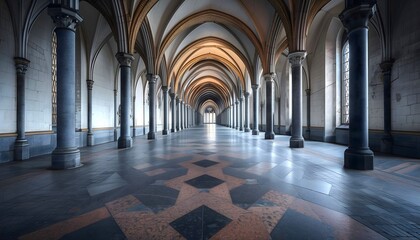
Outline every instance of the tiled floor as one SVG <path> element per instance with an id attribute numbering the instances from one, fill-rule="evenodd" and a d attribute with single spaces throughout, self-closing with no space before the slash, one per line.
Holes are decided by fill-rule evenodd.
<path id="1" fill-rule="evenodd" d="M 304 149 L 289 149 L 287 136 L 276 136 L 276 140 L 263 140 L 263 134 L 256 136 L 227 128 L 208 125 L 189 129 L 150 141 L 141 136 L 135 139 L 133 149 L 116 150 L 116 143 L 112 143 L 81 149 L 83 167 L 71 170 L 59 171 L 48 170 L 50 157 L 44 156 L 25 161 L 0 165 L 0 239 L 385 239 L 420 239 L 420 160 L 399 158 L 390 156 L 375 156 L 375 171 L 356 171 L 342 169 L 344 146 L 307 141 Z"/>

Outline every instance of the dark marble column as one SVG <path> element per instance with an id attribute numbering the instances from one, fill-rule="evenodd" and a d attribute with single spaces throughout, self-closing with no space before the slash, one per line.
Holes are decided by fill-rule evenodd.
<path id="1" fill-rule="evenodd" d="M 184 128 L 187 129 L 188 127 L 188 107 L 186 102 L 185 101 L 184 108 Z"/>
<path id="2" fill-rule="evenodd" d="M 176 131 L 180 131 L 180 101 L 178 97 L 176 97 Z"/>
<path id="3" fill-rule="evenodd" d="M 163 98 L 164 110 L 164 121 L 162 133 L 163 135 L 167 135 L 168 133 L 168 119 L 169 121 L 168 114 L 168 87 L 166 86 L 162 86 Z"/>
<path id="4" fill-rule="evenodd" d="M 264 76 L 266 87 L 266 124 L 265 139 L 274 139 L 275 137 L 274 130 L 273 132 L 274 127 L 273 122 L 274 124 L 274 90 L 273 88 L 275 73 L 265 74 Z"/>
<path id="5" fill-rule="evenodd" d="M 307 126 L 306 135 L 306 139 L 310 139 L 311 129 L 311 99 L 311 89 L 306 89 L 305 92 L 306 92 L 307 102 Z"/>
<path id="6" fill-rule="evenodd" d="M 184 128 L 184 103 L 181 99 L 180 101 L 180 129 L 183 130 Z"/>
<path id="7" fill-rule="evenodd" d="M 94 137 L 92 127 L 92 93 L 94 81 L 89 79 L 87 81 L 86 79 L 87 85 L 87 94 L 88 100 L 87 109 L 88 115 L 87 113 L 88 124 L 87 143 L 88 146 L 93 146 L 94 144 Z"/>
<path id="8" fill-rule="evenodd" d="M 231 106 L 231 118 L 232 116 L 231 121 L 231 128 L 233 128 L 234 130 L 235 126 L 235 106 L 234 102 Z"/>
<path id="9" fill-rule="evenodd" d="M 18 57 L 14 58 L 15 62 L 16 73 L 17 95 L 16 99 L 17 107 L 17 137 L 15 141 L 14 148 L 14 160 L 18 160 L 17 161 L 29 159 L 30 155 L 29 150 L 29 145 L 25 135 L 25 115 L 26 111 L 25 100 L 25 75 L 30 62 L 30 61 L 24 58 Z"/>
<path id="10" fill-rule="evenodd" d="M 133 96 L 132 101 L 132 136 L 133 138 L 136 137 L 136 98 L 137 97 Z"/>
<path id="11" fill-rule="evenodd" d="M 236 115 L 235 122 L 236 120 L 235 125 L 235 129 L 237 129 L 238 131 L 239 127 L 239 102 L 237 99 L 235 102 L 236 113 L 235 113 Z"/>
<path id="12" fill-rule="evenodd" d="M 174 93 L 170 93 L 171 103 L 171 131 L 172 133 L 175 132 L 175 123 L 176 117 L 175 119 L 176 112 L 175 107 L 176 109 L 175 102 L 175 95 Z"/>
<path id="13" fill-rule="evenodd" d="M 292 76 L 292 117 L 291 136 L 289 144 L 290 148 L 304 148 L 304 140 L 302 134 L 302 63 L 306 56 L 306 52 L 293 52 L 289 53 L 288 57 L 291 64 Z"/>
<path id="14" fill-rule="evenodd" d="M 130 132 L 130 124 L 131 102 L 131 64 L 134 59 L 134 57 L 130 54 L 120 52 L 116 54 L 116 57 L 119 62 L 120 66 L 120 89 L 121 87 L 120 98 L 121 111 L 120 114 L 120 136 L 118 140 L 118 148 L 130 148 L 132 145 L 132 140 Z"/>
<path id="15" fill-rule="evenodd" d="M 244 126 L 243 121 L 243 99 L 241 96 L 239 99 L 239 131 L 243 131 L 243 124 Z"/>
<path id="16" fill-rule="evenodd" d="M 118 139 L 117 122 L 118 121 L 117 116 L 117 95 L 118 93 L 116 89 L 114 89 L 114 141 L 117 141 Z"/>
<path id="17" fill-rule="evenodd" d="M 57 38 L 57 145 L 55 149 L 52 153 L 52 160 L 51 165 L 52 169 L 67 169 L 81 166 L 80 161 L 80 153 L 75 141 L 75 115 L 76 69 L 76 46 L 75 42 L 76 38 L 76 25 L 83 20 L 76 10 L 65 8 L 60 5 L 51 5 L 48 9 L 48 13 L 52 18 L 56 26 L 55 31 Z"/>
<path id="18" fill-rule="evenodd" d="M 259 103 L 258 90 L 259 86 L 258 84 L 254 84 L 252 85 L 253 103 L 253 122 L 252 131 L 252 135 L 259 135 L 259 131 L 258 126 L 259 125 L 258 120 L 258 114 L 259 110 L 258 109 Z"/>
<path id="19" fill-rule="evenodd" d="M 365 1 L 360 1 L 356 4 L 355 2 L 346 2 L 346 9 L 340 15 L 341 20 L 348 33 L 349 49 L 350 56 L 349 65 L 349 101 L 349 145 L 344 154 L 344 167 L 352 169 L 367 170 L 373 169 L 373 163 L 374 153 L 369 149 L 368 126 L 368 26 L 369 20 L 372 15 L 372 6 L 369 4 L 360 4 Z"/>
<path id="20" fill-rule="evenodd" d="M 384 86 L 383 93 L 384 91 L 384 134 L 381 140 L 381 152 L 390 153 L 392 153 L 393 147 L 393 138 L 391 132 L 392 128 L 391 127 L 391 75 L 392 71 L 393 61 L 391 60 L 392 61 L 387 61 L 380 64 L 380 66 L 382 70 Z"/>
<path id="21" fill-rule="evenodd" d="M 245 121 L 244 132 L 250 132 L 249 123 L 249 95 L 251 95 L 247 92 L 244 92 L 245 109 Z"/>
<path id="22" fill-rule="evenodd" d="M 147 138 L 150 139 L 155 139 L 156 133 L 155 134 L 156 124 L 156 92 L 155 87 L 156 89 L 156 83 L 158 76 L 156 75 L 151 74 L 147 74 L 147 79 L 149 86 L 149 130 Z"/>

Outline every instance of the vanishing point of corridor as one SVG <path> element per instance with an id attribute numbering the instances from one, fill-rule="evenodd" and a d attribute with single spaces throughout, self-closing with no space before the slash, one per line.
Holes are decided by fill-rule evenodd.
<path id="1" fill-rule="evenodd" d="M 207 124 L 167 136 L 158 136 L 156 141 L 146 140 L 145 136 L 135 138 L 133 148 L 116 150 L 116 142 L 81 149 L 82 167 L 66 171 L 49 170 L 51 156 L 47 155 L 25 162 L 13 162 L 0 165 L 0 239 L 386 239 L 420 239 L 420 169 L 418 161 L 388 156 L 375 156 L 375 171 L 358 171 L 342 169 L 344 146 L 308 141 L 305 149 L 290 149 L 287 136 L 279 136 L 274 140 L 263 140 L 261 136 L 254 136 L 211 124 Z"/>

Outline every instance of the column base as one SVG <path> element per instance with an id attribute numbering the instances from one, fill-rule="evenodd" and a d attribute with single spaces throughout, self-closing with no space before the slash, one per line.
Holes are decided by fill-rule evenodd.
<path id="1" fill-rule="evenodd" d="M 344 168 L 348 169 L 363 170 L 373 170 L 373 160 L 374 156 L 373 152 L 369 149 L 349 149 L 349 148 L 345 150 L 344 157 Z"/>
<path id="2" fill-rule="evenodd" d="M 177 126 L 176 131 L 178 132 L 180 130 Z"/>
<path id="3" fill-rule="evenodd" d="M 168 135 L 168 130 L 164 129 L 163 131 L 162 129 L 162 135 Z"/>
<path id="4" fill-rule="evenodd" d="M 171 133 L 174 133 L 175 131 L 175 129 L 171 129 Z"/>
<path id="5" fill-rule="evenodd" d="M 381 147 L 380 145 L 381 152 L 385 153 L 392 154 L 393 146 L 393 139 L 391 135 L 386 135 L 382 137 L 381 142 Z"/>
<path id="6" fill-rule="evenodd" d="M 293 138 L 293 136 L 290 140 L 289 145 L 290 148 L 304 148 L 304 139 L 302 138 Z"/>
<path id="7" fill-rule="evenodd" d="M 149 140 L 155 139 L 156 135 L 154 131 L 153 133 L 152 131 L 148 133 L 147 138 Z"/>
<path id="8" fill-rule="evenodd" d="M 129 136 L 126 137 L 120 136 L 118 140 L 118 147 L 119 149 L 126 148 L 131 148 L 132 146 L 132 138 Z"/>
<path id="9" fill-rule="evenodd" d="M 87 146 L 93 146 L 94 144 L 94 137 L 93 133 L 88 133 L 87 136 Z"/>
<path id="10" fill-rule="evenodd" d="M 136 137 L 136 130 L 134 127 L 132 130 L 132 137 Z"/>
<path id="11" fill-rule="evenodd" d="M 274 132 L 265 132 L 265 139 L 269 139 L 270 140 L 275 138 L 275 136 Z"/>
<path id="12" fill-rule="evenodd" d="M 250 129 L 249 128 L 245 128 L 244 131 L 245 132 L 250 132 Z"/>
<path id="13" fill-rule="evenodd" d="M 114 141 L 118 141 L 118 133 L 116 129 L 114 129 Z"/>
<path id="14" fill-rule="evenodd" d="M 80 153 L 79 149 L 75 148 L 58 149 L 56 148 L 52 153 L 51 169 L 60 170 L 77 168 L 83 166 L 80 162 Z"/>
<path id="15" fill-rule="evenodd" d="M 239 127 L 239 131 L 243 131 L 243 130 L 242 126 L 240 129 Z"/>
<path id="16" fill-rule="evenodd" d="M 253 129 L 252 131 L 252 135 L 259 135 L 259 130 Z"/>
<path id="17" fill-rule="evenodd" d="M 29 145 L 27 140 L 25 139 L 19 139 L 21 140 L 16 140 L 14 146 L 14 159 L 15 161 L 19 161 L 29 159 L 30 156 L 29 151 Z"/>

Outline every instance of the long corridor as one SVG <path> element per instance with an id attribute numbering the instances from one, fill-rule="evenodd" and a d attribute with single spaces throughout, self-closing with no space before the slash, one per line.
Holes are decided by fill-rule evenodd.
<path id="1" fill-rule="evenodd" d="M 145 136 L 135 138 L 133 148 L 118 150 L 115 142 L 81 149 L 81 160 L 84 166 L 76 169 L 59 171 L 49 170 L 50 156 L 41 156 L 28 161 L 0 164 L 0 239 L 241 239 L 420 239 L 420 160 L 386 156 L 375 156 L 375 171 L 358 171 L 342 169 L 344 146 L 318 142 L 306 142 L 305 149 L 289 149 L 289 136 L 276 136 L 276 140 L 263 140 L 263 134 L 256 136 L 211 124 L 203 125 L 149 141 Z"/>

